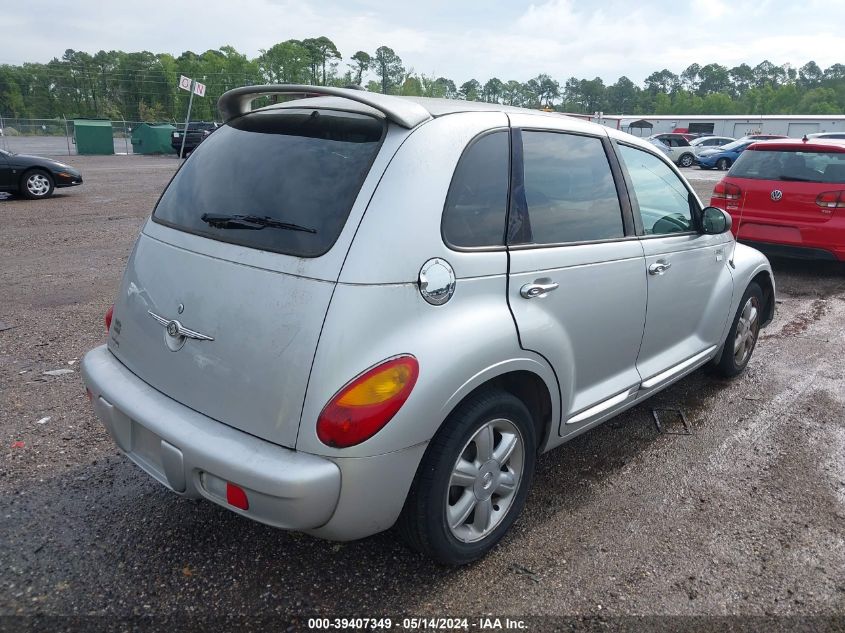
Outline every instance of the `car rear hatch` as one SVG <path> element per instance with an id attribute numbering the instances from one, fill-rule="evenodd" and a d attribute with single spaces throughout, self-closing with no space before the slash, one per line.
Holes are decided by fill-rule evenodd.
<path id="1" fill-rule="evenodd" d="M 799 145 L 762 144 L 742 153 L 724 181 L 738 188 L 730 191 L 727 209 L 735 215 L 741 213 L 742 219 L 741 236 L 752 239 L 761 232 L 779 231 L 777 241 L 800 242 L 800 227 L 819 225 L 830 220 L 836 208 L 836 193 L 845 189 L 845 151 L 822 151 Z M 760 224 L 782 229 L 761 229 Z"/>
<path id="2" fill-rule="evenodd" d="M 116 305 L 109 338 L 109 350 L 135 374 L 159 391 L 220 422 L 284 446 L 294 447 L 310 369 L 321 328 L 354 226 L 360 218 L 375 182 L 385 161 L 379 154 L 387 128 L 382 119 L 358 112 L 290 108 L 257 111 L 235 119 L 207 138 L 172 180 L 137 243 L 127 267 Z"/>

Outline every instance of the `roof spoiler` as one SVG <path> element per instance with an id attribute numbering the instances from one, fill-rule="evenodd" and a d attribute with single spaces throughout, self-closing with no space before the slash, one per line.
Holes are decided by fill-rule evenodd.
<path id="1" fill-rule="evenodd" d="M 408 129 L 415 127 L 421 123 L 432 118 L 429 112 L 422 106 L 412 101 L 392 96 L 355 89 L 320 86 L 285 84 L 269 84 L 243 87 L 229 90 L 218 99 L 218 108 L 225 122 L 251 111 L 251 103 L 254 99 L 264 96 L 277 94 L 300 94 L 306 96 L 332 96 L 339 97 L 367 105 L 381 112 L 388 120 Z"/>

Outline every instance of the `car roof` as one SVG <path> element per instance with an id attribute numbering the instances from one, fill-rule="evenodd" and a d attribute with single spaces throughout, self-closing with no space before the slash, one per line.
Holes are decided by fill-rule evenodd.
<path id="1" fill-rule="evenodd" d="M 415 104 L 420 106 L 433 118 L 452 114 L 468 112 L 508 112 L 528 114 L 558 118 L 574 118 L 560 113 L 537 110 L 493 103 L 435 98 L 380 95 L 402 102 Z M 330 109 L 339 109 L 373 115 L 384 118 L 384 113 L 366 104 L 351 101 L 340 96 L 320 96 L 292 100 L 283 103 L 266 106 L 259 110 L 306 107 L 320 107 Z"/>
<path id="2" fill-rule="evenodd" d="M 555 117 L 566 116 L 555 112 L 545 112 L 482 102 L 387 95 L 353 88 L 284 84 L 275 85 L 247 86 L 227 91 L 218 99 L 218 107 L 224 122 L 251 111 L 251 104 L 254 99 L 274 95 L 294 95 L 300 98 L 259 108 L 261 110 L 296 107 L 318 107 L 361 112 L 387 119 L 409 130 L 434 117 L 463 112 L 493 111 L 498 112 L 522 112 Z"/>
<path id="3" fill-rule="evenodd" d="M 255 109 L 261 111 L 291 108 L 321 108 L 355 112 L 388 119 L 411 129 L 428 119 L 454 114 L 470 112 L 492 112 L 529 114 L 534 117 L 551 118 L 565 127 L 567 121 L 579 122 L 579 127 L 586 126 L 594 129 L 597 134 L 604 135 L 644 149 L 659 157 L 663 155 L 655 146 L 643 139 L 615 129 L 557 112 L 550 112 L 493 103 L 435 98 L 386 95 L 353 89 L 330 88 L 319 86 L 256 86 L 232 90 L 222 96 L 218 105 L 226 120 L 244 111 L 246 101 L 258 92 L 273 94 L 276 87 L 281 94 L 321 93 L 322 96 L 310 96 Z M 429 116 L 423 119 L 419 114 L 421 109 Z M 413 108 L 409 113 L 409 106 Z"/>
<path id="4" fill-rule="evenodd" d="M 777 140 L 756 141 L 746 149 L 748 150 L 765 151 L 805 151 L 826 152 L 845 153 L 845 141 L 834 139 L 812 139 L 806 141 L 802 139 L 779 139 Z"/>

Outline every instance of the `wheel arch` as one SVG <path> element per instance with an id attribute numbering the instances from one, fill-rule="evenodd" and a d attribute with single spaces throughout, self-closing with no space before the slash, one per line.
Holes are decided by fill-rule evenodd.
<path id="1" fill-rule="evenodd" d="M 775 305 L 775 288 L 772 275 L 768 270 L 762 270 L 752 278 L 751 282 L 759 285 L 763 292 L 763 319 L 761 323 L 761 327 L 767 326 L 774 319 Z"/>
<path id="2" fill-rule="evenodd" d="M 508 392 L 521 400 L 531 413 L 537 434 L 538 443 L 537 450 L 542 452 L 548 444 L 552 430 L 558 426 L 554 422 L 560 417 L 560 394 L 556 378 L 550 368 L 545 368 L 535 360 L 524 364 L 516 360 L 497 366 L 497 370 L 488 371 L 474 377 L 462 386 L 444 405 L 443 421 L 438 429 L 448 422 L 449 416 L 463 403 L 485 389 L 494 388 Z"/>

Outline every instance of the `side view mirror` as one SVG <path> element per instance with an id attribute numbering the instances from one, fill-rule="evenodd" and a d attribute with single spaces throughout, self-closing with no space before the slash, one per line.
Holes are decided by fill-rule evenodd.
<path id="1" fill-rule="evenodd" d="M 723 210 L 716 207 L 709 206 L 703 209 L 701 213 L 701 218 L 702 232 L 705 234 L 716 235 L 728 232 L 731 228 L 732 224 L 732 219 L 730 215 Z"/>

